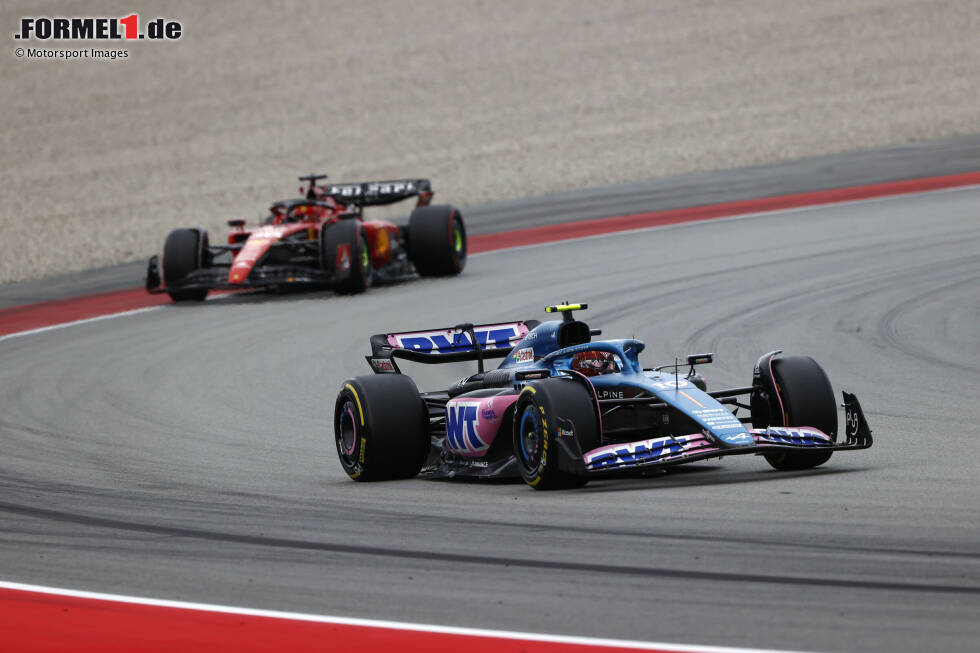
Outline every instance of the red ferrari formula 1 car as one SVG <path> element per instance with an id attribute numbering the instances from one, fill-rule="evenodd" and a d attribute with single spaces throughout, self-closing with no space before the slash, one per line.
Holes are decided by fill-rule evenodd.
<path id="1" fill-rule="evenodd" d="M 249 230 L 244 219 L 231 220 L 227 244 L 211 245 L 205 228 L 195 227 L 172 230 L 165 240 L 162 256 L 150 257 L 145 286 L 150 293 L 168 293 L 174 301 L 201 301 L 213 289 L 278 288 L 300 285 L 331 288 L 350 293 L 362 292 L 374 283 L 395 282 L 420 276 L 447 276 L 461 273 L 466 261 L 466 232 L 460 210 L 448 205 L 429 205 L 433 195 L 429 179 L 418 179 L 318 185 L 327 175 L 309 175 L 299 179 L 309 183 L 303 198 L 275 202 L 263 224 Z M 363 207 L 389 204 L 414 197 L 418 199 L 406 225 L 400 226 L 384 220 L 363 220 Z"/>

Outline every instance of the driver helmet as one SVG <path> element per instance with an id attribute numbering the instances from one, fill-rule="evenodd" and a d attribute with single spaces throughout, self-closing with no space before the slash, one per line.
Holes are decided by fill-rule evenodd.
<path id="1" fill-rule="evenodd" d="M 574 355 L 571 362 L 571 369 L 588 377 L 617 372 L 618 368 L 615 355 L 607 352 L 591 350 L 583 352 Z"/>
<path id="2" fill-rule="evenodd" d="M 312 212 L 311 208 L 306 204 L 299 204 L 299 205 L 291 207 L 285 215 L 282 222 L 288 223 L 304 221 Z"/>

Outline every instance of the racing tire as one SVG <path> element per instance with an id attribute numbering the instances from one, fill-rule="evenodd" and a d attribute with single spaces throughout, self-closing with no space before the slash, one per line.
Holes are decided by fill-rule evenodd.
<path id="1" fill-rule="evenodd" d="M 207 232 L 202 229 L 192 229 L 187 228 L 171 230 L 165 241 L 163 253 L 163 281 L 172 300 L 176 302 L 191 301 L 203 301 L 208 293 L 208 289 L 204 288 L 182 289 L 170 289 L 171 285 L 182 280 L 190 274 L 204 266 L 204 253 L 209 245 Z"/>
<path id="2" fill-rule="evenodd" d="M 583 474 L 575 474 L 559 469 L 559 450 L 556 438 L 559 421 L 571 423 L 581 451 L 585 452 L 598 446 L 599 438 L 598 419 L 590 392 L 581 384 L 571 380 L 552 378 L 536 382 L 523 389 L 515 406 L 513 432 L 513 448 L 519 471 L 525 483 L 538 490 L 568 489 L 583 487 L 589 479 Z"/>
<path id="3" fill-rule="evenodd" d="M 341 465 L 350 478 L 357 481 L 379 481 L 409 478 L 418 475 L 428 455 L 430 447 L 427 409 L 413 380 L 401 374 L 385 374 L 357 377 L 346 380 L 336 400 L 334 419 L 334 437 Z"/>
<path id="4" fill-rule="evenodd" d="M 465 268 L 467 249 L 467 242 L 464 222 L 459 210 L 450 205 L 435 205 L 416 208 L 411 214 L 408 229 L 408 246 L 410 259 L 419 274 L 424 277 L 449 276 L 457 275 Z"/>
<path id="5" fill-rule="evenodd" d="M 836 441 L 838 424 L 837 407 L 830 381 L 821 366 L 812 357 L 790 356 L 772 360 L 772 371 L 783 405 L 782 426 L 807 426 L 816 428 L 831 436 Z M 831 457 L 832 451 L 812 452 L 774 452 L 765 454 L 765 459 L 775 469 L 785 471 L 809 469 L 827 462 Z M 771 414 L 779 416 L 780 412 L 777 404 Z"/>
<path id="6" fill-rule="evenodd" d="M 324 269 L 332 274 L 336 280 L 336 291 L 347 294 L 354 294 L 366 291 L 373 283 L 373 267 L 371 262 L 369 241 L 365 230 L 358 219 L 343 219 L 324 226 L 321 240 L 321 264 Z"/>
<path id="7" fill-rule="evenodd" d="M 145 288 L 148 292 L 152 292 L 159 288 L 162 284 L 162 282 L 159 265 L 159 259 L 157 255 L 150 256 L 147 266 L 147 270 L 145 278 Z"/>

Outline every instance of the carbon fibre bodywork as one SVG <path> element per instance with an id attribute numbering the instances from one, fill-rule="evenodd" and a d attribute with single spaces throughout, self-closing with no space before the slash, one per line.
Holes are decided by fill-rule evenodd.
<path id="1" fill-rule="evenodd" d="M 566 474 L 587 477 L 653 469 L 730 455 L 818 454 L 871 447 L 872 437 L 857 398 L 843 392 L 846 430 L 838 442 L 836 408 L 831 427 L 789 423 L 772 367 L 778 351 L 762 356 L 754 371 L 752 385 L 710 392 L 695 366 L 712 362 L 713 354 L 690 355 L 682 363 L 644 369 L 638 360 L 645 343 L 635 339 L 591 340 L 601 333 L 572 318 L 570 308 L 585 308 L 585 304 L 568 307 L 551 307 L 564 314 L 564 319 L 539 323 L 534 320 L 485 325 L 461 324 L 453 328 L 373 335 L 371 356 L 366 357 L 375 374 L 399 374 L 398 358 L 425 363 L 471 360 L 478 362 L 478 373 L 460 380 L 444 391 L 419 393 L 427 408 L 431 449 L 421 474 L 431 477 L 460 476 L 490 478 L 518 476 L 521 452 L 517 436 L 519 399 L 548 378 L 585 388 L 579 395 L 589 404 L 597 422 L 598 439 L 586 434 L 592 432 L 556 413 L 549 427 L 557 450 L 559 468 Z M 611 365 L 601 373 L 585 375 L 574 364 L 584 356 L 600 356 Z M 483 370 L 485 360 L 503 358 L 497 369 Z"/>
<path id="2" fill-rule="evenodd" d="M 197 257 L 187 269 L 168 275 L 166 254 L 152 257 L 147 265 L 146 288 L 149 293 L 169 293 L 176 298 L 182 294 L 220 290 L 302 287 L 343 288 L 355 273 L 370 277 L 362 286 L 408 280 L 418 276 L 417 259 L 410 251 L 409 227 L 384 220 L 364 220 L 363 207 L 389 204 L 411 198 L 417 198 L 416 209 L 429 208 L 434 194 L 427 179 L 412 179 L 346 184 L 316 185 L 326 175 L 310 175 L 299 179 L 309 183 L 305 197 L 274 202 L 262 224 L 247 229 L 244 219 L 229 220 L 230 232 L 225 244 L 210 244 L 202 227 L 176 231 L 197 231 Z M 454 212 L 458 226 L 453 235 L 460 270 L 465 260 L 465 232 L 461 217 L 453 207 L 444 207 Z M 338 232 L 337 226 L 345 222 L 356 224 L 356 233 L 341 243 L 331 239 L 329 234 Z"/>

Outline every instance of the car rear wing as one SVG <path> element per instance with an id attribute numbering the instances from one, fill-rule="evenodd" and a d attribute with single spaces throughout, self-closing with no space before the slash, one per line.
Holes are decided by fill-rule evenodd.
<path id="1" fill-rule="evenodd" d="M 507 356 L 518 342 L 524 338 L 530 330 L 540 323 L 535 320 L 475 325 L 467 323 L 448 328 L 371 335 L 372 356 L 365 357 L 375 373 L 400 373 L 394 359 L 398 358 L 428 364 L 437 364 L 464 361 L 479 361 L 479 372 L 483 371 L 483 360 L 487 358 L 502 358 Z"/>
<path id="2" fill-rule="evenodd" d="M 434 194 L 429 179 L 403 179 L 352 183 L 327 184 L 316 186 L 311 185 L 307 195 L 314 198 L 321 199 L 328 197 L 345 204 L 353 204 L 361 207 L 387 205 L 418 196 L 417 206 L 425 206 L 429 204 Z M 303 179 L 308 181 L 309 177 Z"/>

